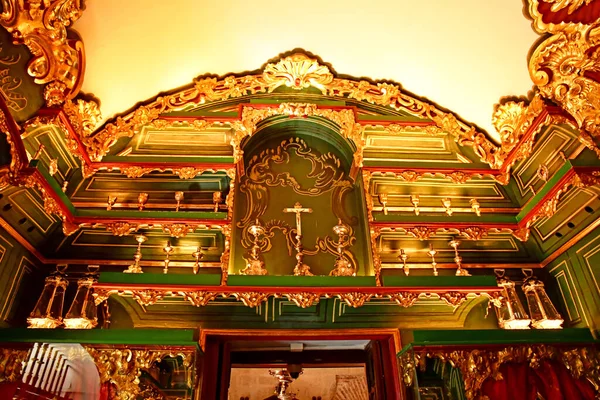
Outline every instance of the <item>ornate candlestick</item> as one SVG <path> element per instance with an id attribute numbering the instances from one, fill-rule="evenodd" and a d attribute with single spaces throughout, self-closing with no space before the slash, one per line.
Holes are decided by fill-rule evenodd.
<path id="1" fill-rule="evenodd" d="M 479 204 L 478 200 L 474 198 L 470 200 L 470 202 L 472 210 L 478 217 L 481 216 L 480 204 Z"/>
<path id="2" fill-rule="evenodd" d="M 457 276 L 470 276 L 470 275 L 467 270 L 462 268 L 462 257 L 459 256 L 458 249 L 459 244 L 460 246 L 460 241 L 456 240 L 449 241 L 449 245 L 454 248 L 455 256 L 454 260 L 457 265 L 456 277 Z"/>
<path id="3" fill-rule="evenodd" d="M 349 232 L 349 228 L 343 223 L 341 219 L 338 219 L 338 224 L 333 227 L 333 230 L 336 235 L 338 235 L 338 242 L 334 244 L 336 244 L 338 254 L 335 263 L 335 268 L 330 272 L 329 276 L 355 276 L 356 274 L 355 268 L 354 268 L 344 255 L 345 248 L 349 243 L 348 236 Z"/>
<path id="4" fill-rule="evenodd" d="M 108 211 L 112 210 L 112 208 L 116 202 L 118 198 L 116 197 L 118 196 L 113 196 L 109 195 L 107 199 L 107 205 L 106 210 Z"/>
<path id="5" fill-rule="evenodd" d="M 166 257 L 164 261 L 164 266 L 163 273 L 166 274 L 168 273 L 169 264 L 170 262 L 169 258 L 171 254 L 172 254 L 174 250 L 171 244 L 168 240 L 166 245 L 163 249 L 166 255 Z"/>
<path id="6" fill-rule="evenodd" d="M 404 249 L 400 249 L 400 254 L 398 258 L 403 262 L 403 269 L 406 276 L 408 276 L 410 272 L 410 270 L 406 262 L 408 258 L 408 256 L 405 252 Z"/>
<path id="7" fill-rule="evenodd" d="M 296 400 L 295 394 L 291 393 L 286 393 L 290 385 L 294 380 L 287 369 L 274 370 L 276 371 L 269 370 L 270 375 L 271 375 L 278 379 L 278 383 L 274 392 L 279 400 Z"/>
<path id="8" fill-rule="evenodd" d="M 62 192 L 66 193 L 68 187 L 69 181 L 65 180 L 63 183 L 63 184 L 61 188 Z"/>
<path id="9" fill-rule="evenodd" d="M 138 243 L 137 249 L 134 255 L 134 264 L 130 265 L 127 269 L 122 272 L 127 273 L 143 273 L 142 269 L 139 264 L 140 261 L 142 257 L 141 248 L 142 243 L 144 243 L 147 239 L 147 237 L 143 235 L 136 235 L 135 238 Z"/>
<path id="10" fill-rule="evenodd" d="M 56 157 L 55 159 L 51 159 L 48 168 L 48 173 L 51 175 L 49 176 L 54 176 L 58 171 L 58 160 Z"/>
<path id="11" fill-rule="evenodd" d="M 260 236 L 264 235 L 266 231 L 260 224 L 259 220 L 257 219 L 254 225 L 249 226 L 248 230 L 250 234 L 254 237 L 253 242 L 253 246 L 248 259 L 247 260 L 246 267 L 239 273 L 246 275 L 266 275 L 267 271 L 261 258 L 260 249 Z"/>
<path id="12" fill-rule="evenodd" d="M 411 204 L 413 205 L 414 209 L 414 214 L 418 216 L 420 211 L 419 208 L 420 198 L 419 200 L 419 195 L 411 195 Z"/>
<path id="13" fill-rule="evenodd" d="M 192 253 L 192 255 L 195 259 L 195 262 L 193 268 L 193 273 L 196 274 L 198 273 L 200 266 L 200 261 L 203 257 L 204 255 L 201 250 L 201 247 L 197 247 L 197 249 L 196 251 Z"/>
<path id="14" fill-rule="evenodd" d="M 434 257 L 437 253 L 438 252 L 433 249 L 433 244 L 430 244 L 429 246 L 429 250 L 427 253 L 431 258 L 432 259 L 432 263 L 431 263 L 433 270 L 433 275 L 438 277 L 437 264 Z"/>
<path id="15" fill-rule="evenodd" d="M 219 191 L 215 191 L 217 192 L 213 192 L 213 198 L 214 208 L 214 212 L 218 212 L 219 210 L 219 205 L 222 201 L 222 193 Z"/>
<path id="16" fill-rule="evenodd" d="M 310 267 L 302 262 L 304 257 L 303 248 L 301 241 L 302 237 L 301 228 L 301 213 L 312 213 L 312 209 L 308 208 L 304 208 L 299 202 L 296 202 L 293 208 L 285 208 L 283 212 L 296 214 L 296 238 L 295 249 L 297 253 L 296 256 L 297 263 L 294 269 L 294 275 L 299 276 L 310 276 L 314 275 L 310 272 Z"/>
<path id="17" fill-rule="evenodd" d="M 182 201 L 184 198 L 184 192 L 182 191 L 177 191 L 175 192 L 176 208 L 176 212 L 178 212 L 180 208 L 180 205 Z"/>
<path id="18" fill-rule="evenodd" d="M 144 209 L 145 205 L 147 202 L 149 197 L 148 193 L 140 193 L 138 196 L 138 207 L 139 211 L 142 211 Z"/>
<path id="19" fill-rule="evenodd" d="M 387 193 L 381 193 L 378 195 L 379 201 L 382 203 L 384 215 L 387 215 L 388 213 L 387 204 L 388 200 L 388 197 Z"/>
<path id="20" fill-rule="evenodd" d="M 445 209 L 446 214 L 449 216 L 450 216 L 454 213 L 453 212 L 451 208 L 451 199 L 449 198 L 444 198 L 442 201 L 442 203 Z"/>

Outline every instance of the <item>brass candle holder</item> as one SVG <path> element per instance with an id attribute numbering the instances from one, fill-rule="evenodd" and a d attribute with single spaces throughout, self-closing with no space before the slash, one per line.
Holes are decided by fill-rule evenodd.
<path id="1" fill-rule="evenodd" d="M 404 249 L 400 249 L 400 255 L 397 257 L 402 261 L 403 265 L 403 269 L 406 276 L 409 276 L 410 270 L 409 266 L 407 264 L 408 255 L 405 253 Z"/>
<path id="2" fill-rule="evenodd" d="M 449 216 L 452 216 L 453 212 L 451 208 L 452 203 L 450 198 L 444 198 L 442 201 L 442 203 L 445 209 L 445 213 Z"/>
<path id="3" fill-rule="evenodd" d="M 140 265 L 140 261 L 142 258 L 141 248 L 142 244 L 147 240 L 147 237 L 143 235 L 136 235 L 135 238 L 138 244 L 136 251 L 134 255 L 134 264 L 130 265 L 127 269 L 122 272 L 127 273 L 143 273 L 142 269 Z"/>
<path id="4" fill-rule="evenodd" d="M 108 211 L 112 210 L 112 208 L 115 204 L 118 198 L 117 196 L 113 196 L 109 195 L 107 199 L 107 205 L 106 210 Z"/>
<path id="5" fill-rule="evenodd" d="M 201 247 L 197 247 L 196 251 L 192 253 L 192 257 L 196 258 L 195 259 L 195 262 L 193 266 L 193 274 L 197 274 L 200 268 L 200 260 L 204 257 L 204 253 L 202 252 Z"/>
<path id="6" fill-rule="evenodd" d="M 58 171 L 58 160 L 56 157 L 55 159 L 51 159 L 48 168 L 48 172 L 50 176 L 54 176 Z"/>
<path id="7" fill-rule="evenodd" d="M 419 195 L 411 195 L 411 203 L 413 206 L 415 215 L 417 215 L 418 216 L 420 212 L 419 207 L 420 200 Z"/>
<path id="8" fill-rule="evenodd" d="M 213 194 L 214 212 L 218 212 L 219 210 L 219 205 L 222 201 L 222 192 L 218 191 L 214 191 Z"/>
<path id="9" fill-rule="evenodd" d="M 474 198 L 470 200 L 470 202 L 472 211 L 479 217 L 481 216 L 480 203 Z"/>
<path id="10" fill-rule="evenodd" d="M 143 192 L 138 195 L 138 207 L 139 211 L 143 211 L 144 208 L 148 200 L 149 196 L 149 194 L 147 193 L 143 193 Z"/>
<path id="11" fill-rule="evenodd" d="M 253 237 L 253 245 L 249 255 L 246 261 L 246 267 L 239 272 L 244 275 L 267 275 L 267 271 L 264 264 L 260 251 L 260 236 L 264 235 L 266 231 L 264 227 L 261 226 L 259 221 L 257 218 L 254 224 L 248 227 L 248 231 Z"/>
<path id="12" fill-rule="evenodd" d="M 433 269 L 433 274 L 434 276 L 438 276 L 437 264 L 435 260 L 435 256 L 437 253 L 437 251 L 433 249 L 433 244 L 430 244 L 429 247 L 429 251 L 426 253 L 430 256 L 432 260 L 431 264 Z"/>
<path id="13" fill-rule="evenodd" d="M 176 206 L 176 210 L 174 211 L 178 212 L 180 208 L 181 203 L 184 198 L 184 192 L 182 191 L 176 191 L 175 194 Z"/>
<path id="14" fill-rule="evenodd" d="M 348 236 L 350 232 L 349 227 L 343 223 L 341 219 L 338 219 L 338 224 L 333 227 L 333 231 L 338 237 L 338 242 L 334 243 L 337 248 L 337 255 L 335 263 L 335 268 L 330 272 L 330 276 L 356 276 L 356 271 L 344 254 L 345 247 L 347 247 L 349 243 Z"/>
<path id="15" fill-rule="evenodd" d="M 381 204 L 382 204 L 383 208 L 384 215 L 387 215 L 388 213 L 387 205 L 388 199 L 388 194 L 386 193 L 379 193 L 378 197 Z"/>
<path id="16" fill-rule="evenodd" d="M 460 241 L 456 240 L 451 240 L 449 243 L 450 247 L 454 248 L 455 256 L 454 260 L 457 265 L 457 270 L 455 275 L 458 276 L 470 276 L 470 275 L 466 269 L 462 268 L 462 257 L 460 257 L 458 252 L 458 248 L 460 244 Z"/>
<path id="17" fill-rule="evenodd" d="M 170 241 L 167 241 L 166 245 L 163 249 L 166 255 L 164 262 L 163 274 L 168 274 L 168 270 L 170 262 L 169 256 L 174 252 L 173 246 L 172 248 Z"/>

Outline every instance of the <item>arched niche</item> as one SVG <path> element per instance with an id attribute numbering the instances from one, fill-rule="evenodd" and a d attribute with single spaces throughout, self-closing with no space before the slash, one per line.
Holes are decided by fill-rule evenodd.
<path id="1" fill-rule="evenodd" d="M 351 141 L 341 136 L 338 127 L 330 120 L 312 117 L 296 118 L 277 116 L 262 121 L 254 134 L 242 141 L 243 159 L 243 172 L 235 189 L 236 200 L 233 225 L 232 250 L 234 261 L 231 265 L 230 273 L 238 274 L 246 265 L 253 238 L 247 228 L 257 220 L 267 230 L 260 244 L 261 256 L 269 275 L 292 275 L 296 262 L 294 245 L 296 228 L 295 215 L 282 212 L 297 203 L 314 211 L 302 214 L 302 242 L 305 254 L 304 261 L 315 275 L 328 275 L 334 267 L 337 237 L 332 229 L 340 220 L 351 229 L 351 245 L 344 253 L 356 268 L 356 275 L 373 275 L 372 264 L 368 261 L 370 257 L 366 215 L 361 179 L 355 181 L 349 177 L 355 148 Z"/>

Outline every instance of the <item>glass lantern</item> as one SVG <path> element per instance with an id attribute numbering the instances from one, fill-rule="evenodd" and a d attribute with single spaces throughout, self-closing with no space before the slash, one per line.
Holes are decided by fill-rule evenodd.
<path id="1" fill-rule="evenodd" d="M 498 285 L 503 288 L 503 298 L 500 307 L 495 308 L 498 319 L 499 326 L 503 329 L 529 329 L 531 321 L 528 316 L 520 300 L 516 291 L 514 282 L 503 276 L 498 276 Z"/>
<path id="2" fill-rule="evenodd" d="M 64 319 L 65 328 L 70 329 L 91 329 L 97 326 L 97 309 L 94 301 L 92 285 L 96 282 L 93 277 L 85 277 L 78 280 L 78 289 L 72 304 Z"/>
<path id="3" fill-rule="evenodd" d="M 544 284 L 538 279 L 534 277 L 529 277 L 524 283 L 522 288 L 526 296 L 532 321 L 532 326 L 537 329 L 561 329 L 564 321 L 550 300 L 544 288 Z"/>
<path id="4" fill-rule="evenodd" d="M 31 313 L 27 320 L 28 324 L 28 328 L 47 329 L 53 329 L 59 327 L 62 323 L 62 317 L 64 297 L 68 282 L 61 273 L 46 277 L 44 288 L 38 300 L 34 309 Z"/>

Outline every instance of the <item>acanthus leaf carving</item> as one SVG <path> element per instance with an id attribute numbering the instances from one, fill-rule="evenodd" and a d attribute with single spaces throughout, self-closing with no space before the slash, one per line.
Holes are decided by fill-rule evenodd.
<path id="1" fill-rule="evenodd" d="M 10 32 L 16 42 L 25 44 L 33 55 L 28 65 L 27 73 L 35 79 L 36 84 L 46 84 L 44 95 L 47 105 L 51 107 L 60 105 L 77 94 L 81 85 L 85 60 L 83 46 L 81 40 L 72 40 L 68 38 L 67 28 L 80 18 L 84 7 L 82 0 L 42 1 L 4 0 L 3 5 L 3 11 L 0 15 L 0 25 Z"/>

